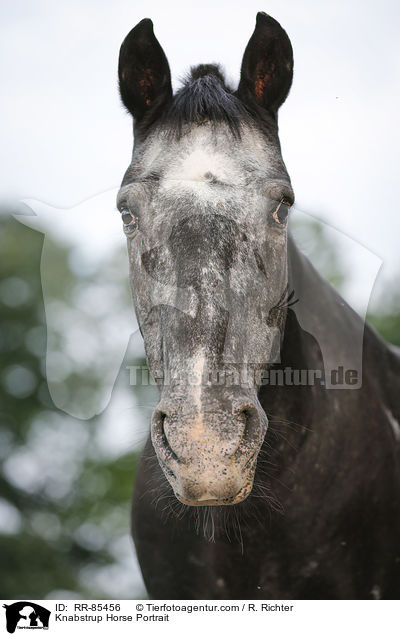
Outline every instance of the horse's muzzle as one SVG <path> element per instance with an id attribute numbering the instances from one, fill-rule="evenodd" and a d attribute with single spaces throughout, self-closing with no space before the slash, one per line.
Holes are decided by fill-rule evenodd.
<path id="1" fill-rule="evenodd" d="M 172 399 L 162 400 L 154 412 L 152 420 L 152 440 L 160 465 L 178 500 L 187 505 L 195 506 L 222 505 L 232 505 L 242 501 L 251 493 L 258 453 L 262 445 L 268 424 L 266 416 L 255 395 L 252 401 L 247 398 L 231 402 L 231 409 L 216 404 L 208 405 L 212 408 L 195 408 L 199 405 L 189 405 Z"/>

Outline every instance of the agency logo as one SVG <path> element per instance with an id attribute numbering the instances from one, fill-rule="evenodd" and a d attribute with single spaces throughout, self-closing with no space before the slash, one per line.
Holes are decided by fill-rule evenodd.
<path id="1" fill-rule="evenodd" d="M 16 629 L 48 629 L 49 619 L 51 612 L 47 609 L 39 605 L 29 601 L 20 601 L 9 605 L 5 604 L 3 606 L 6 611 L 6 627 L 8 632 L 12 634 L 14 633 Z"/>

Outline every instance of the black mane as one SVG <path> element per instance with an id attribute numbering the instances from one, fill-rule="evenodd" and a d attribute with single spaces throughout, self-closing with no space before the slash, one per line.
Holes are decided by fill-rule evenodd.
<path id="1" fill-rule="evenodd" d="M 199 124 L 207 122 L 215 123 L 220 122 L 226 123 L 234 136 L 239 137 L 242 124 L 250 121 L 251 117 L 247 108 L 233 93 L 232 89 L 226 85 L 225 78 L 218 64 L 201 64 L 190 69 L 190 73 L 184 80 L 184 84 L 173 97 L 165 112 L 163 120 L 167 127 L 175 136 L 180 137 L 184 124 Z"/>

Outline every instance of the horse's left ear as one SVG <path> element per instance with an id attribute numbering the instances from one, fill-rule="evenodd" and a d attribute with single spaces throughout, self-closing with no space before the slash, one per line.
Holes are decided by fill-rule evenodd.
<path id="1" fill-rule="evenodd" d="M 133 116 L 138 123 L 147 116 L 154 118 L 171 98 L 172 94 L 171 77 L 168 61 L 162 48 L 154 34 L 152 21 L 146 18 L 137 24 L 126 37 L 120 48 L 118 72 L 121 99 L 126 107 Z"/>
<path id="2" fill-rule="evenodd" d="M 244 53 L 241 70 L 241 76 L 237 94 L 240 99 L 251 106 L 255 104 L 267 109 L 275 115 L 287 96 L 292 83 L 293 71 L 293 53 L 291 44 L 288 36 L 277 21 L 263 12 L 258 12 L 256 22 L 256 26 Z"/>

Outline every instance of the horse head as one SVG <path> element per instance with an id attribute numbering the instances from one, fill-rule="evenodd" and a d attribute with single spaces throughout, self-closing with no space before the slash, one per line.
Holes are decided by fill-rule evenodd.
<path id="1" fill-rule="evenodd" d="M 155 36 L 151 20 L 142 20 L 127 36 L 120 49 L 119 76 L 121 99 L 134 119 L 135 142 L 132 159 L 124 177 L 117 201 L 128 242 L 132 293 L 150 370 L 160 387 L 160 401 L 152 416 L 151 435 L 158 460 L 179 501 L 189 505 L 217 505 L 238 503 L 247 497 L 252 488 L 257 457 L 269 424 L 258 399 L 259 377 L 267 366 L 278 359 L 285 318 L 288 289 L 287 247 L 287 216 L 294 199 L 289 177 L 282 159 L 278 137 L 277 112 L 290 90 L 293 70 L 292 48 L 287 34 L 274 19 L 259 12 L 255 29 L 244 53 L 238 90 L 231 90 L 217 65 L 200 65 L 192 69 L 182 87 L 173 95 L 168 61 Z"/>

